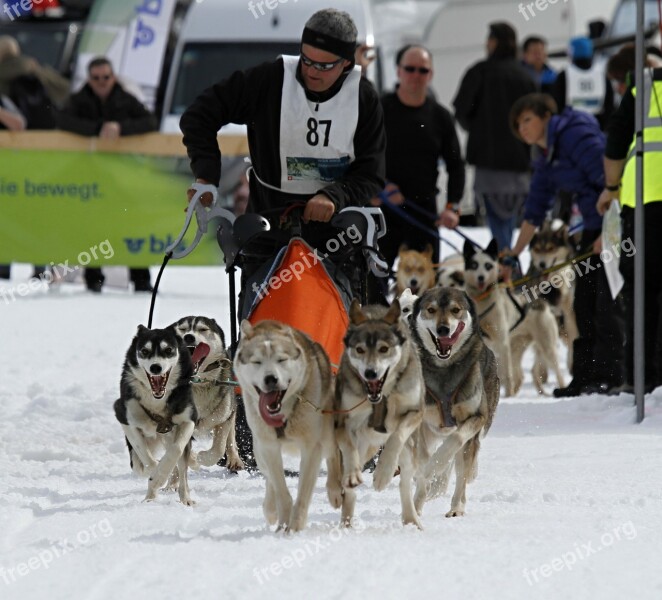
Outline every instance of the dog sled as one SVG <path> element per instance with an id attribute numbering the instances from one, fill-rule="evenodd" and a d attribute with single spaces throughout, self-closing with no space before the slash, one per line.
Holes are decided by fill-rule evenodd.
<path id="1" fill-rule="evenodd" d="M 236 216 L 230 211 L 217 205 L 217 189 L 212 185 L 195 184 L 191 187 L 195 192 L 189 205 L 184 226 L 177 238 L 166 250 L 166 258 L 157 278 L 148 323 L 151 328 L 154 301 L 163 269 L 170 258 L 182 258 L 192 252 L 214 222 L 218 223 L 216 236 L 223 255 L 229 284 L 230 342 L 229 354 L 232 359 L 238 343 L 238 323 L 245 318 L 253 325 L 265 320 L 277 320 L 303 332 L 323 347 L 331 362 L 333 373 L 337 371 L 344 348 L 343 339 L 349 323 L 349 309 L 353 298 L 358 297 L 364 305 L 368 298 L 368 272 L 379 278 L 388 276 L 388 265 L 379 252 L 378 241 L 386 232 L 384 217 L 378 207 L 346 207 L 332 218 L 329 230 L 336 233 L 325 240 L 323 248 L 306 240 L 302 218 L 304 204 L 294 204 L 262 214 L 251 213 Z M 237 440 L 243 455 L 250 459 L 252 445 L 242 403 L 238 401 Z M 197 231 L 193 240 L 187 247 L 181 246 L 195 214 Z M 236 271 L 242 269 L 242 285 L 239 308 L 237 304 Z M 200 200 L 207 191 L 213 196 L 212 208 L 205 208 Z M 280 235 L 270 235 L 277 228 Z M 269 237 L 267 244 L 260 242 Z"/>

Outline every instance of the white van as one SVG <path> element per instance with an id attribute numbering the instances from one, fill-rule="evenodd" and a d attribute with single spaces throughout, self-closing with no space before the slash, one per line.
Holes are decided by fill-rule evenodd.
<path id="1" fill-rule="evenodd" d="M 305 23 L 315 11 L 331 6 L 348 12 L 355 22 L 359 33 L 359 41 L 374 45 L 372 24 L 366 2 L 362 0 L 309 0 L 299 2 L 295 0 L 197 0 L 190 7 L 180 33 L 171 68 L 163 105 L 161 131 L 165 133 L 179 133 L 179 121 L 182 113 L 203 90 L 233 73 L 274 59 L 281 54 L 299 55 L 301 36 Z M 230 125 L 221 132 L 236 133 L 245 129 Z"/>

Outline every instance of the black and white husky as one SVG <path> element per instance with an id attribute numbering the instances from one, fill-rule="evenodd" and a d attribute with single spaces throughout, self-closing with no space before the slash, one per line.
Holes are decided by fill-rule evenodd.
<path id="1" fill-rule="evenodd" d="M 212 435 L 212 446 L 207 450 L 191 453 L 190 466 L 195 469 L 201 466 L 213 466 L 227 453 L 227 459 L 225 465 L 231 472 L 245 468 L 238 453 L 235 438 L 236 404 L 234 386 L 229 383 L 232 378 L 232 362 L 229 358 L 226 350 L 224 334 L 221 328 L 214 319 L 201 316 L 187 316 L 169 326 L 184 342 L 192 356 L 194 373 L 191 386 L 198 417 L 194 432 L 196 443 L 200 437 Z"/>
<path id="2" fill-rule="evenodd" d="M 187 475 L 187 468 L 190 457 L 191 439 L 197 419 L 197 413 L 193 398 L 190 381 L 193 374 L 193 365 L 189 351 L 183 341 L 172 330 L 162 329 L 150 330 L 140 325 L 127 353 L 123 369 L 120 387 L 120 397 L 114 404 L 115 414 L 124 431 L 129 452 L 131 468 L 135 473 L 149 477 L 146 501 L 154 500 L 160 488 L 164 487 L 176 465 L 180 476 L 178 489 L 181 502 L 186 505 L 194 504 L 190 497 Z M 155 457 L 163 448 L 165 452 L 159 460 Z"/>

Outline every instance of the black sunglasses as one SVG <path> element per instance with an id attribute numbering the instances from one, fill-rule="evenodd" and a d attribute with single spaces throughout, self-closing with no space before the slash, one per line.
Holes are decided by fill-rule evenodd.
<path id="1" fill-rule="evenodd" d="M 418 73 L 425 75 L 430 73 L 431 69 L 430 68 L 422 67 L 417 67 L 409 65 L 405 66 L 400 67 L 408 73 L 414 73 L 418 71 Z"/>
<path id="2" fill-rule="evenodd" d="M 90 79 L 94 81 L 102 81 L 100 80 L 106 81 L 110 80 L 112 76 L 110 75 L 93 75 L 95 76 L 90 76 Z"/>
<path id="3" fill-rule="evenodd" d="M 329 71 L 341 63 L 345 59 L 341 58 L 337 60 L 332 62 L 322 62 L 314 61 L 309 58 L 301 52 L 301 60 L 305 66 L 314 68 L 319 71 Z"/>

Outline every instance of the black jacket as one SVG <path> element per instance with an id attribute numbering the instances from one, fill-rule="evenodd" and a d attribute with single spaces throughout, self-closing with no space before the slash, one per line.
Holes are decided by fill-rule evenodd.
<path id="1" fill-rule="evenodd" d="M 220 150 L 217 141 L 217 131 L 224 125 L 231 123 L 247 125 L 249 146 L 253 167 L 262 180 L 275 187 L 280 187 L 280 124 L 281 102 L 284 68 L 282 58 L 244 71 L 235 72 L 231 77 L 205 90 L 183 114 L 180 123 L 194 175 L 218 185 L 221 174 Z M 354 160 L 342 178 L 320 189 L 326 195 L 334 202 L 337 210 L 349 205 L 363 205 L 384 188 L 384 162 L 385 138 L 382 110 L 377 93 L 369 81 L 362 79 L 359 88 L 358 122 L 354 140 Z M 257 212 L 276 207 L 297 198 L 291 195 L 264 188 L 252 177 L 250 181 L 250 210 Z M 307 93 L 308 100 L 322 102 L 332 97 L 340 89 L 345 75 L 329 90 L 321 94 Z"/>
<path id="2" fill-rule="evenodd" d="M 468 133 L 466 157 L 467 162 L 477 167 L 513 171 L 526 171 L 529 167 L 530 159 L 528 147 L 516 139 L 511 131 L 508 118 L 511 107 L 517 99 L 529 93 L 536 92 L 536 85 L 529 74 L 514 58 L 489 58 L 474 65 L 465 73 L 453 103 L 457 120 Z"/>
<path id="3" fill-rule="evenodd" d="M 123 89 L 120 84 L 116 84 L 107 99 L 103 103 L 93 92 L 88 83 L 83 88 L 71 97 L 69 103 L 58 116 L 57 123 L 60 129 L 87 136 L 96 136 L 105 122 L 115 121 L 120 124 L 122 136 L 139 134 L 157 130 L 157 123 L 155 118 L 137 98 Z"/>

